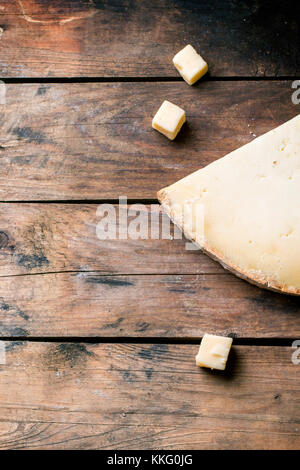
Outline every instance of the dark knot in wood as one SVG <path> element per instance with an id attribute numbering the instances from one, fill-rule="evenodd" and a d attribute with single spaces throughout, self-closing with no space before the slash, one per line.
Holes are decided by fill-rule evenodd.
<path id="1" fill-rule="evenodd" d="M 8 244 L 9 238 L 6 232 L 2 231 L 0 231 L 0 249 L 5 248 L 6 248 Z"/>

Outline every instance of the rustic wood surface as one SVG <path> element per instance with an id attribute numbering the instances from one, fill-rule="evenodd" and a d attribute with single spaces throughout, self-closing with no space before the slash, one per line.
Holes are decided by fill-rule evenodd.
<path id="1" fill-rule="evenodd" d="M 196 87 L 189 87 L 183 81 L 179 83 L 125 83 L 11 84 L 6 87 L 6 106 L 0 106 L 1 131 L 0 138 L 1 172 L 0 179 L 0 200 L 49 200 L 117 198 L 122 194 L 134 199 L 155 198 L 157 191 L 246 143 L 298 114 L 299 110 L 291 101 L 292 81 L 238 81 L 220 82 L 200 81 Z M 185 108 L 188 122 L 173 143 L 151 128 L 151 119 L 165 98 Z"/>
<path id="2" fill-rule="evenodd" d="M 136 2 L 115 0 L 103 1 L 97 0 L 55 1 L 47 2 L 40 0 L 2 0 L 0 4 L 1 46 L 0 75 L 4 77 L 138 77 L 179 77 L 171 62 L 173 55 L 187 43 L 193 44 L 209 62 L 211 76 L 276 76 L 300 74 L 299 44 L 299 4 L 290 0 L 257 1 L 253 2 L 228 0 L 221 2 L 217 0 L 210 1 L 156 0 L 140 0 Z"/>
<path id="3" fill-rule="evenodd" d="M 147 239 L 120 239 L 119 234 L 124 232 L 134 217 L 130 215 L 133 211 L 133 205 L 112 205 L 117 215 L 122 214 L 116 220 L 116 228 L 117 240 L 100 240 L 97 235 L 97 226 L 103 217 L 96 212 L 100 204 L 32 203 L 0 203 L 0 277 L 23 274 L 65 272 L 72 271 L 97 271 L 103 274 L 191 274 L 224 273 L 223 268 L 198 250 L 185 250 L 187 242 L 179 230 L 175 231 L 173 224 L 158 204 L 145 205 L 140 203 L 138 212 L 148 224 Z M 157 239 L 149 238 L 153 234 L 157 234 Z"/>
<path id="4" fill-rule="evenodd" d="M 6 204 L 0 204 L 0 302 L 0 336 L 44 336 L 165 337 L 201 337 L 207 329 L 218 333 L 250 338 L 290 338 L 300 335 L 298 316 L 300 312 L 300 299 L 262 290 L 232 276 L 219 265 L 200 252 L 185 249 L 186 240 L 141 240 L 98 240 L 95 230 L 99 219 L 96 213 L 98 204 Z M 145 206 L 145 215 L 158 214 L 157 227 L 162 228 L 162 218 L 168 220 L 157 205 Z"/>
<path id="5" fill-rule="evenodd" d="M 9 277 L 1 277 L 0 282 L 0 335 L 4 337 L 44 336 L 115 337 L 148 337 L 201 338 L 205 332 L 249 338 L 292 338 L 300 336 L 299 314 L 300 310 L 300 299 L 267 292 L 238 279 L 229 274 L 209 275 L 164 275 L 106 276 L 96 273 L 82 272 Z"/>
<path id="6" fill-rule="evenodd" d="M 257 447 L 264 449 L 291 449 L 299 446 L 299 381 L 297 367 L 291 363 L 291 348 L 281 347 L 233 346 L 226 373 L 214 372 L 198 368 L 191 359 L 197 353 L 198 345 L 45 343 L 6 342 L 6 363 L 0 366 L 1 427 L 0 436 L 0 448 L 78 449 L 82 448 L 155 449 L 202 449 L 250 449 Z"/>
<path id="7" fill-rule="evenodd" d="M 0 449 L 300 449 L 300 404 L 299 365 L 292 363 L 292 341 L 300 337 L 300 299 L 264 291 L 225 272 L 222 267 L 198 251 L 185 250 L 185 239 L 176 239 L 171 224 L 171 238 L 164 238 L 169 225 L 156 200 L 156 191 L 211 162 L 300 113 L 291 100 L 293 79 L 300 77 L 299 34 L 299 6 L 291 1 L 211 1 L 155 0 L 151 2 L 80 0 L 0 0 L 0 71 L 1 85 L 0 122 L 0 357 Z M 160 230 L 158 239 L 99 240 L 96 233 L 99 203 L 112 203 L 119 212 L 118 196 L 128 197 L 128 207 L 137 202 L 143 218 L 156 216 L 153 227 Z M 234 336 L 234 345 L 226 371 L 222 373 L 197 368 L 194 359 L 201 338 L 205 332 Z M 173 55 L 187 43 L 193 44 L 209 63 L 209 74 L 192 88 L 184 84 L 171 62 Z M 151 118 L 165 98 L 185 108 L 188 121 L 173 143 L 151 129 Z M 124 229 L 124 222 L 118 223 L 118 233 Z M 123 220 L 130 223 L 133 213 Z"/>

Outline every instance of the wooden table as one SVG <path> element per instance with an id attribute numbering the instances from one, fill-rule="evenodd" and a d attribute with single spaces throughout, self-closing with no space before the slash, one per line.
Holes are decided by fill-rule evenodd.
<path id="1" fill-rule="evenodd" d="M 185 250 L 185 240 L 98 240 L 95 229 L 100 219 L 96 212 L 99 203 L 118 204 L 118 196 L 127 196 L 129 204 L 142 203 L 144 216 L 159 212 L 155 192 L 300 113 L 300 107 L 292 103 L 292 83 L 300 74 L 299 37 L 299 5 L 288 1 L 157 1 L 65 1 L 1 0 L 0 5 L 0 73 L 2 90 L 0 148 L 0 336 L 0 444 L 1 449 L 296 449 L 300 446 L 299 366 L 292 363 L 292 342 L 300 337 L 300 299 L 264 291 L 232 276 L 202 253 Z M 194 358 L 204 332 L 234 336 L 234 344 L 227 371 L 219 374 L 195 367 Z M 209 63 L 211 73 L 192 88 L 185 84 L 175 70 L 170 59 L 186 43 L 192 43 Z M 151 119 L 164 98 L 184 107 L 189 121 L 174 143 L 151 129 Z"/>

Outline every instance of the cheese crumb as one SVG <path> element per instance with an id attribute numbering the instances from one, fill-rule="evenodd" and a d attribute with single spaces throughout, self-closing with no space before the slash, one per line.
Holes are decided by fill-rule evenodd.
<path id="1" fill-rule="evenodd" d="M 205 334 L 201 342 L 200 346 L 199 351 L 196 357 L 196 364 L 201 367 L 205 367 L 213 369 L 223 370 L 225 369 L 228 356 L 232 343 L 232 338 L 213 335 Z"/>
<path id="2" fill-rule="evenodd" d="M 173 141 L 177 135 L 185 121 L 185 111 L 176 105 L 170 102 L 165 100 L 155 115 L 152 121 L 152 127 L 160 132 Z"/>
<path id="3" fill-rule="evenodd" d="M 187 45 L 180 51 L 175 55 L 173 59 L 173 63 L 176 68 L 183 78 L 189 85 L 193 85 L 197 81 L 208 71 L 208 65 L 200 55 L 196 51 L 191 45 Z"/>

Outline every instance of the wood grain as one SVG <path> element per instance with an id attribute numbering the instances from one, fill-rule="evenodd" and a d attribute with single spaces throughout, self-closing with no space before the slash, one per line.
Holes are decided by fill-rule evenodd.
<path id="1" fill-rule="evenodd" d="M 300 111 L 291 101 L 291 81 L 282 78 L 300 75 L 298 5 L 291 1 L 198 1 L 56 0 L 1 0 L 0 5 L 0 78 L 17 78 L 1 86 L 0 129 L 0 323 L 0 339 L 16 338 L 0 343 L 0 449 L 299 449 L 300 395 L 298 366 L 292 363 L 292 347 L 276 346 L 233 346 L 226 372 L 222 373 L 196 368 L 194 358 L 199 345 L 167 343 L 199 341 L 205 332 L 233 336 L 267 344 L 279 337 L 287 343 L 300 336 L 300 299 L 261 290 L 229 274 L 203 254 L 185 249 L 185 240 L 159 239 L 99 240 L 96 235 L 98 200 L 116 200 L 123 195 L 138 202 L 157 198 L 155 192 L 295 116 Z M 193 44 L 209 63 L 209 74 L 194 87 L 189 87 L 181 80 L 171 61 L 174 54 L 187 43 Z M 151 129 L 151 118 L 165 98 L 185 108 L 189 120 L 173 143 Z M 154 229 L 167 219 L 156 204 L 142 207 L 142 216 L 158 215 Z M 281 80 L 252 81 L 245 78 L 281 77 Z M 43 83 L 21 83 L 24 78 L 35 81 L 46 78 Z M 63 77 L 62 83 L 48 83 L 51 78 Z M 65 77 L 79 78 L 78 83 L 68 83 Z M 156 344 L 131 344 L 144 339 Z"/>
<path id="2" fill-rule="evenodd" d="M 20 0 L 10 1 L 2 0 L 0 13 L 1 45 L 0 76 L 5 77 L 105 77 L 179 77 L 172 63 L 172 57 L 187 43 L 192 43 L 208 61 L 212 76 L 259 76 L 300 75 L 300 62 L 298 50 L 299 36 L 299 4 L 290 0 L 283 2 L 279 0 L 250 2 L 229 0 L 221 2 L 217 0 L 209 1 L 157 0 L 132 2 L 125 0 L 87 0 L 65 1 Z"/>
<path id="3" fill-rule="evenodd" d="M 181 345 L 153 344 L 141 345 L 125 344 L 39 343 L 21 342 L 6 342 L 6 363 L 0 366 L 0 419 L 1 423 L 0 448 L 55 449 L 177 449 L 298 449 L 300 443 L 299 430 L 300 422 L 298 366 L 291 363 L 292 347 L 261 347 L 233 346 L 226 372 L 220 373 L 198 368 L 195 364 L 194 357 L 198 349 L 198 345 Z"/>
<path id="4" fill-rule="evenodd" d="M 207 332 L 244 338 L 298 338 L 300 334 L 299 316 L 300 312 L 300 299 L 262 290 L 228 274 L 210 275 L 119 275 L 105 276 L 95 272 L 37 274 L 29 276 L 0 277 L 0 336 L 5 337 L 117 337 L 145 337 L 200 338 Z"/>
<path id="5" fill-rule="evenodd" d="M 2 203 L 0 209 L 0 335 L 5 336 L 102 336 L 106 337 L 133 336 L 201 337 L 207 330 L 244 337 L 283 337 L 290 338 L 300 334 L 299 326 L 300 300 L 259 289 L 226 273 L 221 266 L 199 252 L 186 250 L 185 240 L 148 239 L 131 240 L 99 240 L 96 235 L 96 226 L 100 219 L 96 213 L 98 204 L 36 204 L 32 203 L 6 204 Z M 149 218 L 152 213 L 163 215 L 158 205 L 145 206 L 144 214 Z M 161 219 L 157 219 L 157 227 L 162 228 Z"/>
<path id="6" fill-rule="evenodd" d="M 102 218 L 97 211 L 99 204 L 69 204 L 1 203 L 0 208 L 0 276 L 67 271 L 97 271 L 103 274 L 174 274 L 224 273 L 223 268 L 200 252 L 186 249 L 187 242 L 178 230 L 175 235 L 182 238 L 174 238 L 174 226 L 159 205 L 139 205 L 140 210 L 136 213 L 148 224 L 147 239 L 139 238 L 120 239 L 120 233 L 124 233 L 128 224 L 134 219 L 132 205 L 112 205 L 116 214 L 116 240 L 102 240 L 98 238 L 96 230 Z"/>
<path id="7" fill-rule="evenodd" d="M 0 107 L 0 163 L 1 167 L 0 184 L 0 200 L 8 201 L 118 198 L 121 194 L 133 199 L 156 198 L 157 191 L 246 143 L 298 114 L 299 110 L 291 101 L 292 90 L 290 81 L 254 82 L 244 81 L 204 82 L 195 87 L 189 87 L 184 83 L 131 83 L 15 84 L 6 85 L 6 105 Z M 165 98 L 183 107 L 186 111 L 188 122 L 173 143 L 151 128 L 151 118 Z"/>

